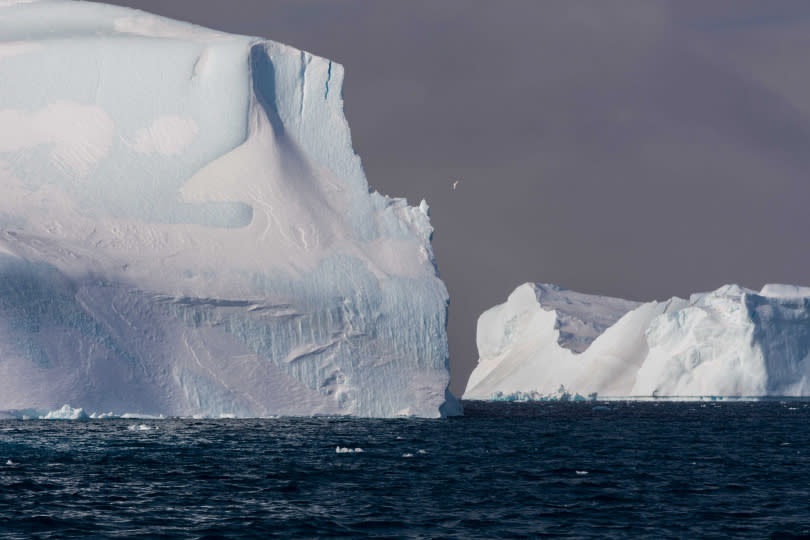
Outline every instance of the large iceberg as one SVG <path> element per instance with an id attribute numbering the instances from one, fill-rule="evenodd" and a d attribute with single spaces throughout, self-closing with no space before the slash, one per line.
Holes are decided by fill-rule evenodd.
<path id="1" fill-rule="evenodd" d="M 124 8 L 66 0 L 4 0 L 0 6 L 0 410 L 57 409 L 67 402 L 90 412 L 254 416 L 277 415 L 439 416 L 461 412 L 448 390 L 447 292 L 435 269 L 427 204 L 414 207 L 371 191 L 351 143 L 342 105 L 343 66 L 284 45 L 256 38 L 230 35 Z"/>
<path id="2" fill-rule="evenodd" d="M 550 396 L 649 397 L 723 397 L 810 396 L 810 289 L 788 285 L 767 285 L 759 292 L 728 284 L 712 292 L 695 294 L 688 299 L 673 298 L 664 302 L 637 303 L 613 298 L 582 294 L 551 285 L 527 283 L 515 289 L 506 302 L 483 313 L 478 320 L 477 341 L 480 358 L 463 395 L 467 399 L 545 399 Z"/>

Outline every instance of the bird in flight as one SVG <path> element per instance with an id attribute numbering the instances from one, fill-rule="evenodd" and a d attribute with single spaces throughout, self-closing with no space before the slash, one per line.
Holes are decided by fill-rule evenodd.
<path id="1" fill-rule="evenodd" d="M 456 190 L 457 187 L 460 181 L 461 180 L 457 180 L 453 182 L 452 187 L 453 190 Z"/>

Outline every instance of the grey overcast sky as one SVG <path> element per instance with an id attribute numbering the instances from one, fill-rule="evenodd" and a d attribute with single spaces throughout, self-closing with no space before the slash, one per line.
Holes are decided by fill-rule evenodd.
<path id="1" fill-rule="evenodd" d="M 476 361 L 475 328 L 477 317 L 525 281 L 551 282 L 579 291 L 644 300 L 681 296 L 733 282 L 756 289 L 767 282 L 810 284 L 810 209 L 810 1 L 685 0 L 500 0 L 117 0 L 113 2 L 231 32 L 269 37 L 345 64 L 345 110 L 371 186 L 382 193 L 430 202 L 438 266 L 451 294 L 449 333 L 453 392 L 459 396 Z"/>

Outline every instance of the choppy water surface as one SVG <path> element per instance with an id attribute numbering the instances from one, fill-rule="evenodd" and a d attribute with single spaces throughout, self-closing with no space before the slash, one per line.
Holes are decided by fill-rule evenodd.
<path id="1" fill-rule="evenodd" d="M 340 419 L 16 421 L 0 421 L 0 538 L 130 537 L 156 536 L 169 538 L 303 536 L 449 537 L 454 538 L 559 535 L 604 537 L 667 536 L 715 536 L 788 537 L 810 533 L 810 402 L 791 401 L 755 403 L 466 403 L 467 417 L 437 421 Z"/>

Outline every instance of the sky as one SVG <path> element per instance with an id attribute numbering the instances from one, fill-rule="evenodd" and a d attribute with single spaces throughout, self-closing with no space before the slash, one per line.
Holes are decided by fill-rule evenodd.
<path id="1" fill-rule="evenodd" d="M 451 296 L 449 324 L 451 391 L 460 396 L 477 361 L 475 333 L 477 317 L 526 281 L 553 283 L 578 291 L 641 300 L 666 299 L 735 283 L 758 290 L 765 283 L 810 284 L 810 250 L 806 246 L 810 223 L 810 4 L 805 1 L 691 0 L 441 0 L 116 0 L 112 2 L 226 31 L 274 39 L 337 61 L 345 66 L 344 100 L 354 144 L 373 190 L 417 204 L 424 198 L 430 203 L 438 268 Z"/>

